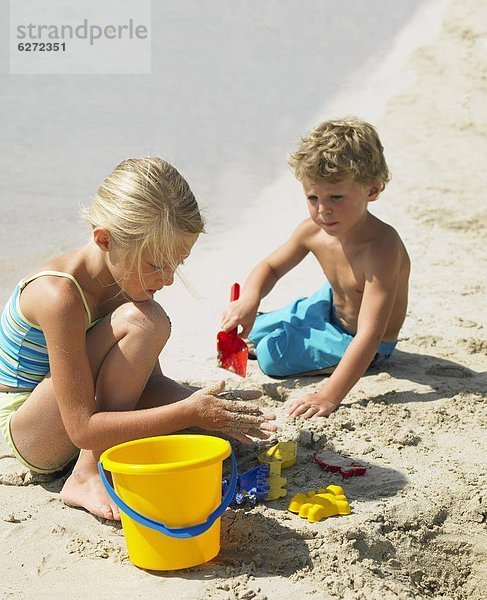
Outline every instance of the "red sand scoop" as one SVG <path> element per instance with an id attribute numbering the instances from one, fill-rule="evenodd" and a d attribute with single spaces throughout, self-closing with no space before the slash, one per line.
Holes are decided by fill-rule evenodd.
<path id="1" fill-rule="evenodd" d="M 218 332 L 217 337 L 217 353 L 218 365 L 223 368 L 234 372 L 242 377 L 246 377 L 246 372 L 248 356 L 248 349 L 246 344 L 237 334 L 237 327 L 227 332 L 223 331 Z M 234 283 L 231 289 L 231 301 L 238 300 L 240 292 L 240 287 L 238 283 Z"/>

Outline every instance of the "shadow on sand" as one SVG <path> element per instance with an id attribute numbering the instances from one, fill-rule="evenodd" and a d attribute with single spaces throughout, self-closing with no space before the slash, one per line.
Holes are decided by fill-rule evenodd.
<path id="1" fill-rule="evenodd" d="M 413 383 L 431 387 L 431 391 L 421 392 L 410 390 L 384 392 L 373 397 L 357 401 L 361 406 L 370 402 L 377 403 L 400 404 L 432 401 L 447 397 L 452 397 L 462 392 L 481 393 L 487 388 L 487 373 L 474 371 L 456 362 L 427 354 L 412 353 L 396 350 L 393 356 L 379 366 L 370 368 L 363 377 L 374 376 L 382 372 L 388 373 L 393 379 L 402 380 L 407 380 Z M 280 379 L 275 383 L 266 383 L 262 385 L 264 393 L 277 400 L 286 400 L 287 392 L 323 381 L 324 376 L 317 377 L 291 377 L 287 379 Z"/>

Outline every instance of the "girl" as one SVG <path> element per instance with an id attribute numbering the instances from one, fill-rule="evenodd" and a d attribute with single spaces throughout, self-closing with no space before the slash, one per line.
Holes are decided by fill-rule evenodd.
<path id="1" fill-rule="evenodd" d="M 36 473 L 51 473 L 63 469 L 81 449 L 73 471 L 61 491 L 61 497 L 67 505 L 83 507 L 95 515 L 110 519 L 119 519 L 118 509 L 107 496 L 97 472 L 97 462 L 101 451 L 115 444 L 142 437 L 167 434 L 193 426 L 222 432 L 248 444 L 250 436 L 265 439 L 275 428 L 256 406 L 217 397 L 224 387 L 224 382 L 196 391 L 162 375 L 158 360 L 171 332 L 170 320 L 163 309 L 153 298 L 154 293 L 173 283 L 175 269 L 187 258 L 204 226 L 195 198 L 186 181 L 174 167 L 157 157 L 125 160 L 101 184 L 89 209 L 82 212 L 92 228 L 91 240 L 83 247 L 51 260 L 18 284 L 3 311 L 0 323 L 0 429 L 18 460 Z M 249 391 L 242 394 L 245 399 L 256 398 L 261 394 Z"/>

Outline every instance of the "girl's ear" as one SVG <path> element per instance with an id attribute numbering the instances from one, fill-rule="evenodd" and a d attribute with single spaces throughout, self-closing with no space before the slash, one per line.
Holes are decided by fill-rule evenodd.
<path id="1" fill-rule="evenodd" d="M 106 252 L 110 252 L 112 245 L 112 240 L 110 234 L 107 229 L 98 226 L 93 229 L 92 233 L 94 242 L 98 246 L 101 251 Z"/>
<path id="2" fill-rule="evenodd" d="M 372 183 L 369 188 L 368 191 L 368 201 L 375 201 L 378 197 L 380 193 L 382 190 L 382 186 L 380 181 L 375 181 L 377 182 Z"/>

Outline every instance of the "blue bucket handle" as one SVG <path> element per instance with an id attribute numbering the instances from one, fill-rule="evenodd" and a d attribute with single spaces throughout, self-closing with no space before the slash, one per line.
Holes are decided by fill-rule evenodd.
<path id="1" fill-rule="evenodd" d="M 195 537 L 207 531 L 223 513 L 233 500 L 236 492 L 238 475 L 237 470 L 237 464 L 235 455 L 232 450 L 231 456 L 232 464 L 232 473 L 230 483 L 221 503 L 209 516 L 203 523 L 185 527 L 169 527 L 160 522 L 139 513 L 126 504 L 117 494 L 109 482 L 105 474 L 101 461 L 98 462 L 98 469 L 100 476 L 109 496 L 122 511 L 133 520 L 141 525 L 145 526 L 173 538 L 185 539 Z"/>

